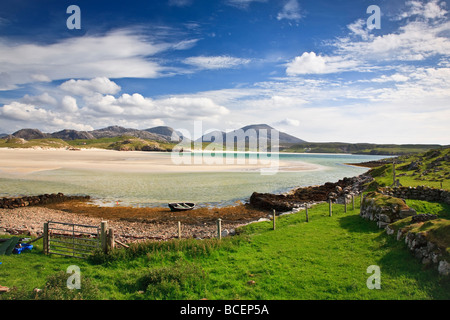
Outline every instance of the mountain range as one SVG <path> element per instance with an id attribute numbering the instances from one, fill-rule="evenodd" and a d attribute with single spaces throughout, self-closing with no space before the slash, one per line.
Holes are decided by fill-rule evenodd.
<path id="1" fill-rule="evenodd" d="M 10 135 L 3 135 L 4 138 L 10 136 L 27 140 L 36 139 L 54 138 L 61 139 L 66 141 L 75 140 L 108 138 L 122 136 L 130 136 L 138 138 L 166 142 L 180 142 L 183 137 L 181 133 L 168 126 L 159 126 L 142 130 L 130 128 L 126 128 L 119 126 L 110 126 L 105 128 L 88 131 L 79 131 L 71 129 L 65 129 L 57 132 L 49 133 L 45 133 L 37 129 L 32 129 L 28 128 L 19 130 Z M 279 131 L 268 125 L 264 124 L 258 124 L 254 125 L 250 125 L 229 132 L 217 131 L 209 132 L 196 141 L 210 142 L 217 141 L 216 137 L 222 137 L 222 141 L 225 143 L 227 138 L 233 137 L 236 142 L 246 141 L 249 138 L 258 138 L 263 131 L 267 133 L 267 139 L 270 140 L 273 134 L 278 134 L 280 145 L 284 144 L 288 145 L 305 143 L 305 141 L 283 132 Z"/>

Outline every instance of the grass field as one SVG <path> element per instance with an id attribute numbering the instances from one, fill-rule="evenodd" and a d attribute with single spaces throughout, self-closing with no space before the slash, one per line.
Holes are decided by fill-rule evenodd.
<path id="1" fill-rule="evenodd" d="M 151 299 L 184 299 L 259 300 L 348 299 L 352 300 L 443 299 L 450 299 L 450 279 L 438 275 L 436 268 L 426 268 L 411 255 L 403 242 L 399 242 L 376 227 L 375 223 L 360 218 L 358 207 L 345 213 L 343 206 L 334 205 L 333 216 L 329 217 L 327 204 L 319 204 L 309 210 L 309 222 L 305 222 L 305 212 L 277 217 L 276 230 L 272 230 L 272 222 L 255 223 L 242 228 L 240 235 L 219 240 L 174 240 L 166 242 L 150 242 L 134 245 L 128 249 L 117 249 L 113 254 L 106 256 L 99 254 L 89 260 L 43 255 L 40 240 L 32 251 L 18 255 L 1 256 L 0 275 L 0 285 L 18 289 L 0 295 L 0 299 L 124 299 L 128 300 Z M 71 265 L 79 265 L 83 281 L 81 290 L 69 290 L 65 288 L 68 275 L 64 271 Z M 381 289 L 368 289 L 366 282 L 371 273 L 367 273 L 367 268 L 372 265 L 380 266 L 381 275 Z M 414 200 L 414 207 L 445 216 L 450 216 L 450 207 L 437 204 L 429 204 Z M 34 287 L 43 289 L 38 295 L 33 291 Z"/>

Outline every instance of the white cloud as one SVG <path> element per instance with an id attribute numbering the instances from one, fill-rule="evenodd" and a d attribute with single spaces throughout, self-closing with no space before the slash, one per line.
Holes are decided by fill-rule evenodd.
<path id="1" fill-rule="evenodd" d="M 300 11 L 300 6 L 297 0 L 288 0 L 285 4 L 280 12 L 278 13 L 277 18 L 279 20 L 285 19 L 298 21 L 299 20 L 303 17 Z"/>
<path id="2" fill-rule="evenodd" d="M 154 78 L 162 76 L 166 68 L 150 59 L 159 53 L 170 50 L 184 50 L 193 46 L 197 40 L 167 41 L 156 41 L 156 35 L 151 39 L 142 35 L 142 31 L 130 29 L 121 29 L 109 32 L 103 35 L 88 35 L 60 40 L 51 44 L 45 44 L 25 43 L 19 44 L 7 38 L 0 38 L 0 63 L 2 70 L 0 77 L 0 91 L 22 84 L 39 81 L 46 81 L 73 78 L 93 78 L 97 77 L 118 78 L 128 77 L 145 78 Z"/>
<path id="3" fill-rule="evenodd" d="M 194 57 L 189 57 L 182 61 L 186 64 L 192 65 L 198 68 L 203 69 L 222 69 L 233 68 L 240 65 L 244 65 L 249 63 L 250 61 L 249 59 L 245 59 L 228 56 L 198 56 Z"/>
<path id="4" fill-rule="evenodd" d="M 48 111 L 42 108 L 38 108 L 34 105 L 22 103 L 15 101 L 11 103 L 4 106 L 0 108 L 0 115 L 5 118 L 12 120 L 27 121 L 43 121 L 47 119 L 49 115 Z"/>
<path id="5" fill-rule="evenodd" d="M 78 111 L 78 108 L 76 99 L 70 96 L 64 96 L 61 103 L 62 108 L 65 112 L 74 113 Z"/>
<path id="6" fill-rule="evenodd" d="M 406 6 L 407 4 L 408 9 L 397 16 L 396 19 L 400 20 L 414 16 L 418 16 L 427 19 L 434 19 L 443 18 L 447 14 L 447 10 L 443 8 L 445 6 L 445 2 L 438 0 L 434 0 L 422 2 L 420 1 L 413 0 L 411 1 L 406 1 Z"/>
<path id="7" fill-rule="evenodd" d="M 287 65 L 286 73 L 289 75 L 312 74 L 323 74 L 332 73 L 350 70 L 358 65 L 358 63 L 354 61 L 350 60 L 337 56 L 332 57 L 316 55 L 316 52 L 305 52 L 300 56 L 295 57 L 293 61 L 289 62 Z"/>
<path id="8" fill-rule="evenodd" d="M 30 96 L 27 94 L 19 101 L 26 104 L 38 105 L 43 106 L 53 106 L 57 105 L 57 100 L 46 92 L 42 94 L 37 96 Z"/>
<path id="9" fill-rule="evenodd" d="M 32 73 L 31 78 L 34 80 L 38 82 L 51 82 L 51 80 L 48 76 L 41 74 L 33 74 Z"/>
<path id="10" fill-rule="evenodd" d="M 85 96 L 86 95 L 91 95 L 95 93 L 108 94 L 114 94 L 118 93 L 122 88 L 114 82 L 105 77 L 98 77 L 90 80 L 76 80 L 72 79 L 65 82 L 60 85 L 60 88 L 63 90 L 71 93 L 77 95 Z"/>
<path id="11" fill-rule="evenodd" d="M 359 36 L 364 40 L 368 40 L 370 36 L 369 33 L 370 30 L 367 27 L 366 29 L 367 23 L 366 21 L 362 19 L 359 19 L 354 22 L 348 25 L 347 26 L 347 27 L 354 35 Z"/>

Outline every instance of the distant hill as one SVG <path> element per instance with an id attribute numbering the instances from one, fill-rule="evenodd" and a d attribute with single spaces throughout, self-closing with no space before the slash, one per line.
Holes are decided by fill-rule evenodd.
<path id="1" fill-rule="evenodd" d="M 301 144 L 307 142 L 303 140 L 283 132 L 277 130 L 270 126 L 266 124 L 256 124 L 243 127 L 239 129 L 228 132 L 217 131 L 213 131 L 209 133 L 202 136 L 198 141 L 209 142 L 217 142 L 216 140 L 221 138 L 224 143 L 226 143 L 228 139 L 232 139 L 236 142 L 244 142 L 250 138 L 253 139 L 253 138 L 258 139 L 263 131 L 270 143 L 271 143 L 273 133 L 278 133 L 278 140 L 276 145 L 283 147 L 289 146 L 293 144 Z"/>
<path id="2" fill-rule="evenodd" d="M 167 141 L 167 139 L 157 134 L 146 131 L 136 129 L 120 127 L 121 126 L 110 126 L 105 128 L 91 131 L 90 132 L 96 139 L 108 137 L 108 138 L 120 136 L 132 136 L 137 138 L 153 140 L 158 140 Z"/>
<path id="3" fill-rule="evenodd" d="M 12 136 L 26 140 L 39 139 L 52 138 L 64 140 L 66 141 L 83 139 L 87 140 L 105 138 L 111 138 L 121 136 L 130 136 L 142 139 L 154 140 L 166 142 L 170 141 L 164 136 L 144 130 L 140 130 L 131 128 L 126 128 L 118 126 L 110 126 L 105 128 L 89 131 L 79 131 L 71 129 L 66 129 L 52 133 L 44 133 L 37 129 L 22 129 L 13 133 Z"/>
<path id="4" fill-rule="evenodd" d="M 298 153 L 337 153 L 383 155 L 394 155 L 413 154 L 444 147 L 436 144 L 407 144 L 401 145 L 389 144 L 327 142 L 308 142 L 286 133 L 277 130 L 266 124 L 253 124 L 229 132 L 213 131 L 206 134 L 197 140 L 203 142 L 203 147 L 220 139 L 222 143 L 226 143 L 227 139 L 232 139 L 237 143 L 234 147 L 244 144 L 248 150 L 252 147 L 249 143 L 250 138 L 258 138 L 264 130 L 267 134 L 268 142 L 267 147 L 277 145 L 280 151 Z M 41 139 L 41 140 L 50 139 L 52 144 L 59 143 L 67 141 L 70 145 L 83 146 L 94 146 L 100 148 L 109 148 L 113 142 L 118 149 L 137 149 L 142 148 L 154 150 L 159 149 L 167 150 L 183 139 L 182 134 L 167 126 L 159 126 L 142 130 L 117 126 L 110 126 L 105 128 L 88 131 L 79 131 L 71 129 L 66 129 L 52 133 L 45 133 L 37 129 L 26 128 L 17 131 L 10 135 L 8 134 L 0 135 L 0 139 L 10 139 L 8 144 L 9 148 L 16 140 L 12 138 L 22 139 L 26 141 Z M 271 139 L 274 132 L 278 134 L 279 139 L 276 144 Z M 27 144 L 19 143 L 18 146 L 35 145 L 39 142 L 31 142 Z M 148 141 L 129 140 L 130 137 Z M 118 145 L 123 142 L 124 146 Z M 49 142 L 44 140 L 44 144 Z"/>
<path id="5" fill-rule="evenodd" d="M 181 140 L 182 138 L 182 134 L 176 131 L 172 128 L 167 126 L 159 126 L 151 128 L 143 130 L 164 137 L 166 140 L 171 141 L 177 142 Z"/>
<path id="6" fill-rule="evenodd" d="M 40 139 L 49 138 L 49 135 L 40 131 L 41 130 L 36 129 L 32 129 L 26 128 L 27 129 L 22 129 L 15 132 L 11 135 L 17 138 L 21 138 L 27 140 L 36 139 Z"/>
<path id="7" fill-rule="evenodd" d="M 57 132 L 51 134 L 52 137 L 64 140 L 68 140 L 87 139 L 95 139 L 95 137 L 92 133 L 84 131 L 79 131 L 66 129 L 61 131 Z"/>

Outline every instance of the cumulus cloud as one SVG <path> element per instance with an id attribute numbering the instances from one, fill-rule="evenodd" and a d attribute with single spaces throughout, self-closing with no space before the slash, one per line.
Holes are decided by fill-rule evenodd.
<path id="1" fill-rule="evenodd" d="M 62 109 L 67 112 L 72 113 L 74 113 L 79 110 L 78 109 L 77 103 L 76 99 L 70 96 L 64 96 L 61 103 Z"/>
<path id="2" fill-rule="evenodd" d="M 13 103 L 7 104 L 0 108 L 0 115 L 6 119 L 24 121 L 42 121 L 47 119 L 50 113 L 46 109 L 40 108 L 30 104 L 22 103 L 15 101 Z"/>
<path id="3" fill-rule="evenodd" d="M 57 103 L 57 99 L 50 95 L 46 92 L 45 92 L 40 95 L 36 96 L 31 96 L 27 94 L 19 101 L 26 104 L 29 104 L 43 106 L 56 106 L 58 102 Z"/>
<path id="4" fill-rule="evenodd" d="M 357 66 L 357 62 L 344 58 L 337 56 L 332 57 L 328 56 L 322 56 L 318 55 L 314 52 L 304 52 L 301 56 L 297 56 L 290 62 L 287 65 L 286 73 L 289 75 L 312 74 L 322 74 L 339 72 L 343 71 L 347 71 Z"/>
<path id="5" fill-rule="evenodd" d="M 108 94 L 114 94 L 118 93 L 122 88 L 114 82 L 105 77 L 98 77 L 90 80 L 76 80 L 72 79 L 65 82 L 60 85 L 60 88 L 63 90 L 71 93 L 77 95 L 85 96 L 86 95 L 91 95 L 95 93 Z"/>

